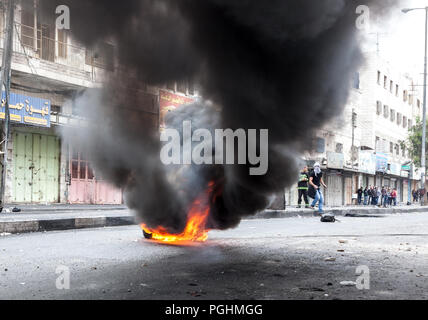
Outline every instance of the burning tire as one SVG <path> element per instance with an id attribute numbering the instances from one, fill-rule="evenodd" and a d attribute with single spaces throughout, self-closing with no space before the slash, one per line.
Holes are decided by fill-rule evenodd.
<path id="1" fill-rule="evenodd" d="M 143 231 L 144 238 L 147 239 L 152 239 L 152 234 L 147 232 L 143 229 L 142 231 Z"/>

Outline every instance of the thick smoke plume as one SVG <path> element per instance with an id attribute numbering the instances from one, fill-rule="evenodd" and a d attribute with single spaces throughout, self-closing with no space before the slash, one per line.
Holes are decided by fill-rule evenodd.
<path id="1" fill-rule="evenodd" d="M 65 136 L 88 153 L 97 170 L 107 179 L 125 190 L 127 206 L 136 210 L 140 219 L 151 227 L 164 226 L 175 232 L 183 230 L 189 205 L 207 185 L 209 181 L 215 181 L 218 191 L 210 217 L 210 226 L 221 229 L 235 226 L 245 216 L 266 208 L 272 196 L 294 182 L 298 169 L 296 161 L 298 154 L 310 148 L 314 132 L 332 118 L 340 114 L 347 101 L 351 78 L 363 61 L 359 46 L 360 37 L 355 22 L 357 18 L 356 9 L 360 2 L 355 0 L 273 0 L 266 2 L 255 0 L 131 0 L 124 1 L 86 0 L 44 0 L 45 10 L 52 10 L 58 3 L 70 6 L 72 33 L 86 45 L 94 45 L 105 39 L 112 39 L 117 43 L 116 52 L 120 66 L 102 90 L 85 92 L 76 102 L 89 118 L 92 126 L 72 133 L 66 132 Z M 146 85 L 162 85 L 170 81 L 193 80 L 199 85 L 204 100 L 190 106 L 177 109 L 167 117 L 167 126 L 180 128 L 182 121 L 191 119 L 193 128 L 269 129 L 269 170 L 265 176 L 250 176 L 246 165 L 210 166 L 185 166 L 165 167 L 159 160 L 160 144 L 158 130 L 156 101 L 145 91 Z M 377 12 L 373 1 L 368 1 L 372 16 Z M 388 6 L 387 1 L 381 1 L 383 6 Z"/>

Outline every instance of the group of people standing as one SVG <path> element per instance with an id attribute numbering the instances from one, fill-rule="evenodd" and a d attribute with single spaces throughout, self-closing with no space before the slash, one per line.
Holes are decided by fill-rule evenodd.
<path id="1" fill-rule="evenodd" d="M 417 190 L 413 189 L 412 192 L 413 202 L 420 202 L 418 201 L 423 200 L 423 198 L 426 192 L 425 188 Z M 428 199 L 428 195 L 427 193 L 427 197 Z"/>
<path id="2" fill-rule="evenodd" d="M 388 206 L 397 206 L 397 191 L 395 188 L 385 187 L 385 186 L 381 188 L 376 186 L 364 187 L 366 188 L 361 187 L 357 192 L 358 196 L 358 205 L 367 205 L 382 206 L 386 208 Z"/>

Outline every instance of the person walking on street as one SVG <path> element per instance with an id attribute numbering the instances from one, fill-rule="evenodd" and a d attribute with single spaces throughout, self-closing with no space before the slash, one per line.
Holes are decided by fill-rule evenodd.
<path id="1" fill-rule="evenodd" d="M 358 205 L 361 205 L 362 204 L 363 190 L 363 189 L 364 188 L 360 187 L 357 192 L 358 198 L 357 196 L 358 201 Z"/>
<path id="2" fill-rule="evenodd" d="M 368 191 L 368 204 L 369 206 L 372 202 L 373 192 L 373 186 L 370 186 L 369 190 Z"/>
<path id="3" fill-rule="evenodd" d="M 301 208 L 302 198 L 304 199 L 305 204 L 305 208 L 309 208 L 308 191 L 309 173 L 308 168 L 306 165 L 300 173 L 298 185 L 298 208 Z"/>
<path id="4" fill-rule="evenodd" d="M 381 192 L 381 201 L 380 206 L 382 207 L 384 204 L 384 197 L 386 193 L 386 189 L 385 186 L 383 186 Z"/>
<path id="5" fill-rule="evenodd" d="M 324 188 L 328 188 L 324 182 L 320 164 L 318 162 L 314 164 L 314 169 L 310 176 L 309 185 L 314 189 L 315 193 L 314 199 L 311 205 L 311 207 L 314 209 L 318 201 L 319 210 L 319 213 L 322 214 L 324 213 L 323 209 L 324 199 L 323 194 L 321 188 L 321 184 Z"/>
<path id="6" fill-rule="evenodd" d="M 394 188 L 392 192 L 391 193 L 391 197 L 393 205 L 396 206 L 397 204 L 397 192 L 395 188 Z"/>
<path id="7" fill-rule="evenodd" d="M 367 205 L 368 203 L 368 190 L 367 186 L 366 186 L 363 192 L 364 196 L 364 203 L 362 204 Z"/>
<path id="8" fill-rule="evenodd" d="M 388 189 L 385 187 L 384 186 L 383 193 L 383 207 L 386 208 L 387 208 L 388 204 Z"/>
<path id="9" fill-rule="evenodd" d="M 418 194 L 416 190 L 414 188 L 412 191 L 413 201 L 413 203 L 418 202 Z"/>

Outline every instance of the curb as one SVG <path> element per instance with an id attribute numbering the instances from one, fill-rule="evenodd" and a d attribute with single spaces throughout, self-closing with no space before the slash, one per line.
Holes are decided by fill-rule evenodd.
<path id="1" fill-rule="evenodd" d="M 361 209 L 357 208 L 353 209 L 332 209 L 323 211 L 326 214 L 332 214 L 335 216 L 362 217 L 367 217 L 389 215 L 404 213 L 409 213 L 428 212 L 428 207 L 419 207 L 417 208 L 381 208 Z M 306 210 L 284 211 L 271 210 L 267 210 L 256 214 L 256 215 L 244 218 L 250 220 L 257 219 L 274 219 L 278 218 L 299 217 L 307 217 L 320 216 L 319 212 L 312 209 L 308 209 Z"/>
<path id="2" fill-rule="evenodd" d="M 37 232 L 57 231 L 81 229 L 121 226 L 134 225 L 138 224 L 137 223 L 134 215 L 127 216 L 108 216 L 88 217 L 48 219 L 38 219 L 7 221 L 0 222 L 0 234 L 11 234 Z M 428 208 L 424 207 L 416 208 L 392 208 L 385 209 L 381 208 L 363 209 L 335 209 L 325 210 L 325 212 L 336 216 L 359 217 L 380 217 L 393 214 L 427 212 Z M 296 217 L 310 217 L 319 216 L 318 212 L 313 210 L 309 210 L 282 211 L 268 210 L 259 213 L 253 216 L 248 216 L 243 220 L 266 219 L 274 219 Z"/>
<path id="3" fill-rule="evenodd" d="M 21 233 L 38 232 L 57 231 L 78 229 L 95 228 L 119 226 L 134 225 L 136 224 L 134 216 L 119 216 L 115 217 L 81 217 L 77 218 L 55 219 L 34 220 L 20 221 L 0 222 L 0 233 L 11 234 Z"/>

